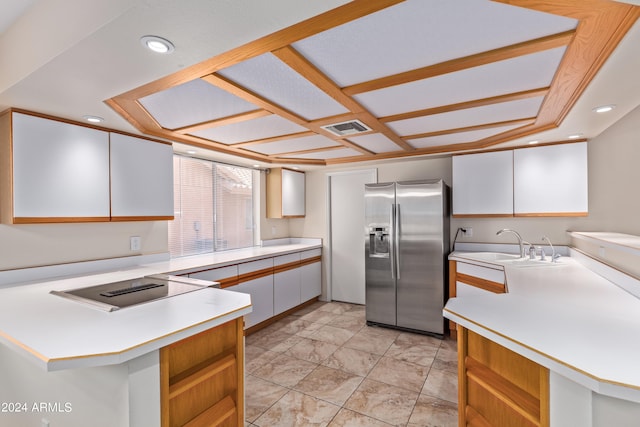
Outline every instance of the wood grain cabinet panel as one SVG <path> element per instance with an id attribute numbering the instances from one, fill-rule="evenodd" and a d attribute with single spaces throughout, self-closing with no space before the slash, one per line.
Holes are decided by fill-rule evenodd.
<path id="1" fill-rule="evenodd" d="M 531 427 L 549 427 L 549 371 L 536 363 L 466 328 L 458 327 L 458 339 L 459 425 Z"/>
<path id="2" fill-rule="evenodd" d="M 244 426 L 244 356 L 243 319 L 239 318 L 162 348 L 160 352 L 161 386 L 161 401 L 162 427 L 193 426 Z"/>

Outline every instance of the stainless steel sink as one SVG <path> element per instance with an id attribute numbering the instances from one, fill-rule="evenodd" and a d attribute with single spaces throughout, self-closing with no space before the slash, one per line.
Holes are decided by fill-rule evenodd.
<path id="1" fill-rule="evenodd" d="M 69 290 L 60 291 L 54 290 L 49 293 L 70 299 L 109 312 L 174 296 L 203 289 L 212 286 L 216 287 L 217 283 L 176 276 L 164 275 L 153 275 L 140 278 Z"/>

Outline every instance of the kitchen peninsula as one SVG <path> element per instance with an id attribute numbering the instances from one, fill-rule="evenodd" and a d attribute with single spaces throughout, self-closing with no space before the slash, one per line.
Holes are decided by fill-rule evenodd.
<path id="1" fill-rule="evenodd" d="M 115 268 L 96 274 L 82 274 L 50 280 L 41 279 L 0 289 L 0 401 L 7 406 L 0 416 L 0 425 L 25 426 L 135 426 L 182 425 L 195 416 L 181 409 L 180 398 L 188 401 L 196 415 L 207 412 L 203 417 L 236 417 L 234 425 L 243 423 L 243 377 L 244 373 L 243 318 L 252 312 L 252 297 L 245 293 L 207 287 L 172 297 L 111 312 L 103 311 L 48 293 L 52 290 L 67 290 L 158 274 L 187 275 L 192 271 L 203 271 L 272 260 L 280 256 L 300 258 L 302 252 L 319 249 L 319 241 L 284 241 L 274 245 Z M 193 396 L 207 396 L 200 403 Z M 68 265 L 67 272 L 81 267 Z M 29 272 L 22 271 L 22 277 L 28 277 Z M 43 274 L 33 271 L 33 277 Z"/>
<path id="2" fill-rule="evenodd" d="M 640 301 L 637 294 L 638 280 L 600 262 L 593 257 L 572 248 L 569 257 L 562 257 L 556 265 L 546 260 L 546 264 L 496 257 L 492 260 L 487 254 L 453 252 L 449 260 L 474 266 L 504 271 L 507 293 L 494 293 L 486 291 L 470 292 L 449 300 L 444 310 L 445 317 L 457 323 L 459 345 L 459 412 L 466 420 L 501 417 L 514 425 L 560 426 L 575 425 L 592 427 L 617 426 L 635 426 L 640 415 L 640 372 L 637 368 L 637 356 L 640 352 L 640 343 L 635 338 L 640 327 Z M 610 238 L 599 246 L 612 246 Z M 574 240 L 585 236 L 572 235 Z M 637 256 L 637 250 L 630 250 Z"/>

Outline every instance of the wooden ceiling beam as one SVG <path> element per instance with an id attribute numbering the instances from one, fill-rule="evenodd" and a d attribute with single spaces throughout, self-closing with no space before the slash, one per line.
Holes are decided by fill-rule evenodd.
<path id="1" fill-rule="evenodd" d="M 534 123 L 536 119 L 534 116 L 529 118 L 526 118 L 497 122 L 488 123 L 458 128 L 449 129 L 438 131 L 403 136 L 403 138 L 409 140 L 414 139 L 418 139 L 437 136 L 473 131 L 493 128 L 514 125 L 521 125 Z"/>
<path id="2" fill-rule="evenodd" d="M 380 117 L 379 120 L 384 123 L 392 122 L 420 117 L 444 113 L 502 103 L 537 97 L 544 96 L 548 93 L 550 87 L 541 88 L 501 95 L 442 106 L 435 107 L 421 110 Z"/>
<path id="3" fill-rule="evenodd" d="M 413 147 L 408 144 L 390 129 L 382 123 L 362 105 L 346 94 L 330 79 L 291 46 L 287 46 L 271 52 L 278 58 L 302 76 L 335 100 L 353 113 L 358 118 L 374 130 L 383 134 L 392 141 L 405 150 L 413 150 Z M 327 135 L 331 134 L 315 124 L 315 122 L 310 122 L 309 125 L 314 131 Z"/>
<path id="4" fill-rule="evenodd" d="M 240 143 L 232 144 L 233 147 L 243 147 L 281 141 L 291 139 L 302 138 L 316 135 L 316 133 L 311 131 L 305 131 L 303 132 L 294 133 L 292 134 L 282 135 L 266 138 L 255 140 L 248 141 Z"/>
<path id="5" fill-rule="evenodd" d="M 196 124 L 173 129 L 174 132 L 185 134 L 191 133 L 202 129 L 206 129 L 234 124 L 270 115 L 272 115 L 272 113 L 263 109 L 259 109 L 233 115 Z"/>
<path id="6" fill-rule="evenodd" d="M 575 35 L 575 30 L 568 31 L 484 52 L 416 69 L 341 88 L 344 93 L 351 96 L 359 93 L 368 92 L 450 73 L 517 57 L 568 45 Z"/>

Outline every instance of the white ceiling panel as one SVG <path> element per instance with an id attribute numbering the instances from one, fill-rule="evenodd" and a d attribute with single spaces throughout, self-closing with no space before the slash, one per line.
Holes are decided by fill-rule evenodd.
<path id="1" fill-rule="evenodd" d="M 490 123 L 527 118 L 536 116 L 544 97 L 526 99 L 450 112 L 426 116 L 394 122 L 388 123 L 389 127 L 400 135 L 404 136 L 450 129 L 453 129 Z"/>
<path id="2" fill-rule="evenodd" d="M 409 140 L 409 143 L 416 148 L 422 148 L 433 147 L 442 145 L 457 144 L 476 141 L 513 129 L 522 125 L 513 125 L 509 126 L 503 126 L 494 128 L 477 130 L 473 131 L 450 134 Z"/>
<path id="3" fill-rule="evenodd" d="M 537 53 L 514 58 L 414 82 L 356 95 L 355 99 L 379 117 L 440 106 L 527 90 L 548 87 L 551 83 L 557 68 L 565 52 L 565 46 Z"/>
<path id="4" fill-rule="evenodd" d="M 489 1 L 470 0 L 440 1 L 410 0 L 295 43 L 294 47 L 342 87 L 426 66 L 573 29 L 577 24 L 576 20 Z"/>
<path id="5" fill-rule="evenodd" d="M 286 158 L 297 159 L 318 159 L 322 160 L 327 159 L 332 159 L 344 157 L 349 157 L 362 155 L 363 154 L 353 149 L 347 148 L 342 149 L 337 149 L 319 152 L 310 153 L 294 155 L 287 155 Z"/>
<path id="6" fill-rule="evenodd" d="M 163 128 L 174 129 L 249 111 L 257 109 L 255 105 L 245 101 L 200 79 L 197 79 L 145 97 L 139 100 L 145 108 L 158 122 Z"/>
<path id="7" fill-rule="evenodd" d="M 253 145 L 244 147 L 249 150 L 267 155 L 271 155 L 279 153 L 283 153 L 313 149 L 336 146 L 338 143 L 330 139 L 320 135 L 315 135 L 301 138 L 295 138 L 272 142 Z"/>
<path id="8" fill-rule="evenodd" d="M 219 72 L 219 74 L 245 87 L 278 105 L 296 113 L 308 120 L 345 113 L 348 110 L 278 59 L 274 55 L 267 53 L 237 64 Z"/>
<path id="9" fill-rule="evenodd" d="M 370 134 L 354 137 L 350 137 L 349 140 L 358 145 L 362 147 L 375 153 L 389 152 L 394 151 L 399 151 L 401 148 L 390 139 L 384 135 L 379 133 Z"/>
<path id="10" fill-rule="evenodd" d="M 193 135 L 201 137 L 226 144 L 231 144 L 276 136 L 290 134 L 308 130 L 303 127 L 278 116 L 268 116 L 252 120 L 237 123 L 229 125 L 200 130 L 192 133 Z"/>

